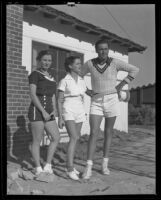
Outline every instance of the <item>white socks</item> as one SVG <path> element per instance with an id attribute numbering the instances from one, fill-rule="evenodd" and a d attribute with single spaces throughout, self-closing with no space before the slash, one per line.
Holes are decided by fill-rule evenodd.
<path id="1" fill-rule="evenodd" d="M 93 165 L 93 161 L 91 160 L 87 160 L 87 165 L 91 167 L 91 169 Z M 108 165 L 109 158 L 103 158 L 103 159 L 102 163 Z"/>
<path id="2" fill-rule="evenodd" d="M 102 170 L 103 174 L 109 175 L 110 173 L 109 169 L 108 168 L 108 164 L 109 158 L 103 158 L 102 165 Z"/>
<path id="3" fill-rule="evenodd" d="M 37 169 L 35 170 L 39 171 L 43 171 L 41 166 L 39 166 L 35 168 Z"/>
<path id="4" fill-rule="evenodd" d="M 52 167 L 51 163 L 46 163 L 46 165 L 44 167 L 43 171 L 51 174 L 53 173 Z"/>
<path id="5" fill-rule="evenodd" d="M 83 174 L 83 178 L 85 179 L 89 179 L 92 175 L 92 171 L 93 161 L 91 160 L 87 160 L 87 164 L 85 170 Z"/>
<path id="6" fill-rule="evenodd" d="M 103 168 L 107 168 L 108 166 L 108 164 L 109 158 L 103 158 L 102 162 L 102 166 Z"/>
<path id="7" fill-rule="evenodd" d="M 93 162 L 92 160 L 91 160 L 87 160 L 87 165 L 91 166 L 92 168 Z"/>
<path id="8" fill-rule="evenodd" d="M 51 163 L 46 163 L 45 167 L 47 168 L 51 168 Z"/>
<path id="9" fill-rule="evenodd" d="M 104 162 L 108 164 L 109 158 L 103 158 L 103 162 Z"/>
<path id="10" fill-rule="evenodd" d="M 85 171 L 83 175 L 84 180 L 85 179 L 89 179 L 92 175 L 92 173 L 93 161 L 91 160 L 87 160 L 87 165 L 85 169 Z M 110 173 L 110 172 L 107 166 L 108 166 L 108 164 L 109 158 L 103 158 L 102 163 L 102 170 L 103 174 L 109 175 Z"/>
<path id="11" fill-rule="evenodd" d="M 41 166 L 39 166 L 35 168 L 36 170 L 35 174 L 36 172 L 36 175 L 39 175 L 42 171 L 43 173 L 43 170 Z"/>

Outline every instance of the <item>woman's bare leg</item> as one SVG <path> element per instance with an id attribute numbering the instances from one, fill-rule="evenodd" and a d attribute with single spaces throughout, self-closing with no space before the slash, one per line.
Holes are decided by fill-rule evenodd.
<path id="1" fill-rule="evenodd" d="M 79 125 L 74 122 L 76 121 L 70 120 L 69 120 L 65 122 L 66 128 L 69 135 L 70 139 L 68 146 L 67 157 L 67 166 L 68 170 L 72 170 L 73 168 L 73 164 L 74 156 L 75 148 L 77 141 L 79 138 L 80 131 L 82 124 L 81 122 Z"/>
<path id="2" fill-rule="evenodd" d="M 44 122 L 40 121 L 35 121 L 37 122 L 31 122 L 31 126 L 33 141 L 32 140 L 31 150 L 32 156 L 34 160 L 36 167 L 39 167 L 40 165 L 40 145 L 44 131 Z"/>
<path id="3" fill-rule="evenodd" d="M 56 148 L 60 140 L 60 136 L 57 124 L 55 120 L 54 121 L 50 121 L 45 123 L 45 129 L 48 135 L 50 135 L 51 140 L 50 141 L 49 148 L 48 146 L 47 159 L 47 163 L 51 164 L 51 162 L 53 158 Z"/>

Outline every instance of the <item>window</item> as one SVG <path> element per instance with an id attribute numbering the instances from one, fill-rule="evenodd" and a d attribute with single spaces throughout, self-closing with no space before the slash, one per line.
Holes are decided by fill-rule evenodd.
<path id="1" fill-rule="evenodd" d="M 51 67 L 50 68 L 50 73 L 53 75 L 57 82 L 58 82 L 63 78 L 65 77 L 66 73 L 64 66 L 65 58 L 72 55 L 75 55 L 80 57 L 83 64 L 84 59 L 84 55 L 81 53 L 74 51 L 72 51 L 60 48 L 43 43 L 38 42 L 36 41 L 32 41 L 32 71 L 36 69 L 37 64 L 36 62 L 36 58 L 38 54 L 41 50 L 48 49 L 50 49 L 53 53 L 53 62 Z"/>

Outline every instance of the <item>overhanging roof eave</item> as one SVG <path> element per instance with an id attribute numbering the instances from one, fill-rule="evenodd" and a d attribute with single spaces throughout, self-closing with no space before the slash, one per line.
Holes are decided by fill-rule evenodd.
<path id="1" fill-rule="evenodd" d="M 76 18 L 63 12 L 58 10 L 54 8 L 49 5 L 24 5 L 24 9 L 27 9 L 33 12 L 37 11 L 38 10 L 45 13 L 47 13 L 51 16 L 48 16 L 48 17 L 52 18 L 52 14 L 54 17 L 53 16 L 54 20 L 56 15 L 57 16 L 62 19 L 62 23 L 69 25 L 73 24 L 77 30 L 90 34 L 97 35 L 100 37 L 106 37 L 110 39 L 112 44 L 113 41 L 117 42 L 115 43 L 120 43 L 121 46 L 126 46 L 128 50 L 128 52 L 141 52 L 145 51 L 147 47 L 143 46 L 132 41 L 128 39 L 124 38 L 121 37 L 115 34 L 110 32 L 107 30 L 101 28 L 89 23 L 87 23 Z M 47 15 L 45 16 L 47 17 Z"/>

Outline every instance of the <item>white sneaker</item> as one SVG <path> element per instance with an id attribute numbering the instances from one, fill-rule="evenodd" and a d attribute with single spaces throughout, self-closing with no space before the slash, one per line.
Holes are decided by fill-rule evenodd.
<path id="1" fill-rule="evenodd" d="M 78 175 L 81 173 L 77 170 L 75 169 L 77 168 L 73 168 L 74 172 Z M 65 168 L 65 171 L 68 172 L 67 168 Z"/>
<path id="2" fill-rule="evenodd" d="M 107 166 L 107 163 L 104 163 L 103 161 L 102 166 L 102 173 L 105 175 L 109 175 L 110 173 L 110 171 Z"/>
<path id="3" fill-rule="evenodd" d="M 35 174 L 36 176 L 43 172 L 44 172 L 41 166 L 37 167 L 35 169 Z"/>
<path id="4" fill-rule="evenodd" d="M 74 172 L 78 175 L 81 173 L 74 168 Z"/>
<path id="5" fill-rule="evenodd" d="M 79 180 L 79 178 L 75 171 L 74 170 L 70 172 L 68 171 L 67 170 L 67 174 L 71 179 L 75 180 Z"/>
<path id="6" fill-rule="evenodd" d="M 44 166 L 43 171 L 44 172 L 46 172 L 50 174 L 53 174 L 53 172 L 51 164 L 48 164 L 48 163 Z"/>
<path id="7" fill-rule="evenodd" d="M 90 179 L 90 178 L 92 175 L 92 170 L 91 166 L 87 165 L 84 172 L 82 177 L 84 178 L 82 179 Z"/>

